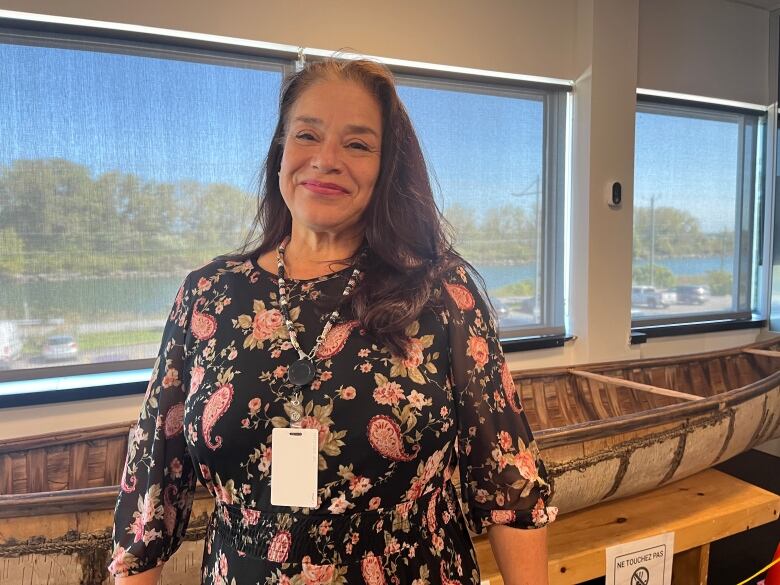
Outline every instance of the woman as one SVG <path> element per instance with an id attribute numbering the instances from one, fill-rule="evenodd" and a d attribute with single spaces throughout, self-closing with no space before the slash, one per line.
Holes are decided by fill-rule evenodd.
<path id="1" fill-rule="evenodd" d="M 208 487 L 217 503 L 208 527 L 202 567 L 202 582 L 218 584 L 355 583 L 383 584 L 480 583 L 479 572 L 467 528 L 487 532 L 506 583 L 547 583 L 545 525 L 554 519 L 546 473 L 516 394 L 489 311 L 464 262 L 446 241 L 417 138 L 386 68 L 369 61 L 311 63 L 285 82 L 279 120 L 267 159 L 256 227 L 260 228 L 260 243 L 243 255 L 219 258 L 191 273 L 178 291 L 132 441 L 116 509 L 112 571 L 120 584 L 155 583 L 163 563 L 179 546 L 188 521 L 196 480 Z M 459 469 L 464 512 L 449 478 Z"/>

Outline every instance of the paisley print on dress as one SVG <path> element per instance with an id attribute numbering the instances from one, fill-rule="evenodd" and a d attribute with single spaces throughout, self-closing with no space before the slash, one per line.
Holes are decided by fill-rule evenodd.
<path id="1" fill-rule="evenodd" d="M 194 336 L 199 340 L 204 341 L 209 339 L 215 334 L 217 327 L 215 316 L 198 311 L 198 307 L 206 303 L 206 298 L 200 298 L 195 304 L 193 308 L 193 312 L 191 324 L 191 330 Z"/>
<path id="2" fill-rule="evenodd" d="M 176 403 L 169 408 L 165 418 L 164 432 L 166 438 L 171 438 L 182 432 L 183 427 L 184 407 L 184 403 Z"/>
<path id="3" fill-rule="evenodd" d="M 415 445 L 413 449 L 414 453 L 410 455 L 404 451 L 403 444 L 403 439 L 400 427 L 393 419 L 385 415 L 376 415 L 369 421 L 367 429 L 368 438 L 371 445 L 378 453 L 387 458 L 396 461 L 412 461 L 416 456 L 419 449 L 419 445 Z"/>
<path id="4" fill-rule="evenodd" d="M 317 357 L 321 359 L 325 359 L 333 357 L 341 351 L 353 329 L 358 326 L 359 321 L 354 320 L 337 324 L 333 326 L 317 352 Z"/>
<path id="5" fill-rule="evenodd" d="M 184 285 L 181 285 L 178 290 L 173 306 L 169 315 L 169 320 L 174 320 L 175 315 L 181 308 L 182 303 L 184 294 Z"/>
<path id="6" fill-rule="evenodd" d="M 498 524 L 508 524 L 515 521 L 516 517 L 516 512 L 513 510 L 491 510 L 491 519 L 493 523 Z"/>
<path id="7" fill-rule="evenodd" d="M 176 509 L 174 503 L 178 490 L 176 486 L 170 483 L 166 488 L 163 494 L 164 501 L 163 522 L 166 534 L 170 536 L 174 533 L 176 522 Z"/>
<path id="8" fill-rule="evenodd" d="M 440 576 L 442 585 L 461 585 L 460 581 L 449 578 L 446 571 L 443 559 L 440 565 Z"/>
<path id="9" fill-rule="evenodd" d="M 132 493 L 135 489 L 137 481 L 137 477 L 134 475 L 130 476 L 130 482 L 127 481 L 127 477 L 129 458 L 129 452 L 128 455 L 128 459 L 126 459 L 126 463 L 120 482 L 120 487 L 123 492 L 128 493 Z"/>
<path id="10" fill-rule="evenodd" d="M 222 437 L 218 435 L 212 443 L 211 434 L 214 426 L 219 419 L 227 410 L 231 403 L 233 395 L 233 388 L 232 384 L 223 384 L 217 390 L 209 399 L 203 411 L 202 424 L 202 432 L 205 443 L 208 448 L 215 451 L 222 445 Z"/>
<path id="11" fill-rule="evenodd" d="M 366 585 L 386 585 L 385 573 L 382 564 L 381 558 L 373 554 L 369 554 L 361 560 L 361 572 Z"/>
<path id="12" fill-rule="evenodd" d="M 278 531 L 274 536 L 270 542 L 267 555 L 268 560 L 273 562 L 282 563 L 286 561 L 292 541 L 292 537 L 290 531 Z"/>
<path id="13" fill-rule="evenodd" d="M 302 574 L 306 585 L 328 585 L 333 582 L 334 569 L 334 565 L 328 564 L 312 564 L 310 556 L 304 556 L 301 563 L 302 569 Z"/>
<path id="14" fill-rule="evenodd" d="M 437 488 L 431 497 L 429 501 L 428 506 L 426 513 L 426 521 L 428 529 L 430 533 L 434 533 L 437 529 L 436 516 L 436 504 L 439 493 L 441 488 Z"/>
<path id="15" fill-rule="evenodd" d="M 520 414 L 523 410 L 522 405 L 519 400 L 513 378 L 508 364 L 505 360 L 501 369 L 501 376 L 502 386 L 506 400 L 513 412 Z"/>
<path id="16" fill-rule="evenodd" d="M 191 368 L 190 373 L 190 381 L 189 394 L 194 394 L 198 389 L 203 380 L 205 374 L 205 370 L 201 365 L 196 365 Z"/>
<path id="17" fill-rule="evenodd" d="M 469 289 L 462 285 L 450 283 L 445 283 L 445 287 L 455 302 L 457 307 L 462 311 L 469 311 L 474 309 L 475 305 L 475 300 Z"/>

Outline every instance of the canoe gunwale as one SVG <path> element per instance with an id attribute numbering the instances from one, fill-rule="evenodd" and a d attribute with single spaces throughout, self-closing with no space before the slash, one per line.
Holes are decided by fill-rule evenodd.
<path id="1" fill-rule="evenodd" d="M 767 393 L 780 386 L 780 370 L 753 383 L 697 401 L 687 401 L 683 403 L 667 405 L 639 413 L 633 413 L 607 419 L 602 419 L 553 428 L 533 430 L 534 437 L 540 448 L 549 448 L 589 439 L 602 437 L 621 432 L 634 430 L 660 423 L 666 424 L 680 422 L 691 416 L 700 416 L 734 407 L 757 396 Z"/>
<path id="2" fill-rule="evenodd" d="M 63 513 L 70 513 L 114 509 L 120 489 L 119 485 L 86 488 L 80 488 L 64 490 L 4 495 L 0 495 L 0 518 L 13 518 L 27 516 L 38 516 Z M 213 498 L 212 494 L 198 482 L 195 491 L 195 499 Z"/>
<path id="3" fill-rule="evenodd" d="M 105 563 L 100 562 L 102 568 L 107 566 L 113 544 L 111 528 L 89 532 L 80 532 L 71 529 L 67 534 L 53 538 L 39 537 L 32 538 L 25 541 L 16 541 L 0 542 L 0 558 L 15 558 L 32 554 L 39 555 L 60 555 L 65 554 L 94 555 L 96 551 L 101 551 L 105 556 Z M 191 518 L 186 531 L 182 536 L 182 541 L 199 541 L 205 538 L 208 526 L 208 517 L 201 516 Z"/>
<path id="4" fill-rule="evenodd" d="M 75 443 L 128 436 L 130 429 L 136 424 L 135 420 L 107 424 L 98 426 L 58 432 L 27 436 L 19 438 L 0 440 L 0 455 L 22 450 L 42 448 L 49 448 L 55 445 L 59 447 Z"/>
<path id="5" fill-rule="evenodd" d="M 770 339 L 727 349 L 673 356 L 640 359 L 579 364 L 573 364 L 562 366 L 552 366 L 541 368 L 519 370 L 512 373 L 515 380 L 519 378 L 530 379 L 539 377 L 560 376 L 565 374 L 572 369 L 577 369 L 597 373 L 618 369 L 650 368 L 662 366 L 677 365 L 688 362 L 707 360 L 740 355 L 746 349 L 762 349 L 780 343 L 780 334 Z"/>

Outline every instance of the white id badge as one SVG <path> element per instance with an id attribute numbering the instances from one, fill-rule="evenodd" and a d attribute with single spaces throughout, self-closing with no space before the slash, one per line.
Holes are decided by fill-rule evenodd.
<path id="1" fill-rule="evenodd" d="M 278 506 L 302 507 L 317 508 L 318 472 L 318 430 L 299 428 L 274 428 L 272 432 L 271 479 L 271 504 Z"/>

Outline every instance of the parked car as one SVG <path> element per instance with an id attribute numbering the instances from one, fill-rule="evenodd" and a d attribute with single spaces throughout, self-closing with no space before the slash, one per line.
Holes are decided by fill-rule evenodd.
<path id="1" fill-rule="evenodd" d="M 679 285 L 673 289 L 675 290 L 677 297 L 677 302 L 681 304 L 704 304 L 710 297 L 710 292 L 708 287 L 703 285 Z"/>
<path id="2" fill-rule="evenodd" d="M 519 312 L 531 314 L 536 310 L 536 297 L 532 296 L 521 299 L 519 305 Z"/>
<path id="3" fill-rule="evenodd" d="M 6 369 L 11 367 L 11 364 L 20 357 L 23 346 L 23 341 L 22 336 L 16 323 L 9 321 L 0 321 L 0 368 Z"/>
<path id="4" fill-rule="evenodd" d="M 651 308 L 663 308 L 674 302 L 675 297 L 673 292 L 665 291 L 660 291 L 652 286 L 632 286 L 631 306 L 645 306 Z"/>
<path id="5" fill-rule="evenodd" d="M 490 302 L 495 310 L 496 316 L 499 320 L 508 316 L 509 316 L 510 312 L 509 308 L 499 299 L 494 297 L 490 297 Z"/>
<path id="6" fill-rule="evenodd" d="M 43 359 L 47 361 L 69 360 L 77 358 L 79 353 L 78 346 L 74 338 L 69 335 L 55 335 L 47 338 L 43 346 L 41 354 Z"/>

